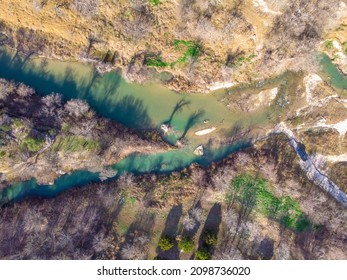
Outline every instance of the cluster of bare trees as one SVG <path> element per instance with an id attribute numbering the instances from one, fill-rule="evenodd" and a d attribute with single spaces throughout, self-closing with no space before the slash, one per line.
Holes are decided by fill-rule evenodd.
<path id="1" fill-rule="evenodd" d="M 0 245 L 0 259 L 86 259 L 113 258 L 116 250 L 118 235 L 113 226 L 114 223 L 119 213 L 119 208 L 117 203 L 119 196 L 117 188 L 108 188 L 100 192 L 101 186 L 90 186 L 85 189 L 72 190 L 62 196 L 55 198 L 54 201 L 48 200 L 40 200 L 34 199 L 27 201 L 20 202 L 14 205 L 8 205 L 0 214 L 0 236 L 2 241 Z M 104 200 L 109 200 L 109 197 L 113 197 L 113 203 L 104 204 Z M 98 199 L 94 199 L 97 194 Z"/>
<path id="2" fill-rule="evenodd" d="M 71 5 L 73 9 L 82 14 L 82 15 L 86 17 L 90 17 L 94 16 L 97 12 L 99 5 L 100 0 L 73 0 L 72 5 Z"/>
<path id="3" fill-rule="evenodd" d="M 295 0 L 282 7 L 282 14 L 276 17 L 273 26 L 268 35 L 266 56 L 264 56 L 265 62 L 274 67 L 277 62 L 282 60 L 295 57 L 295 61 L 292 66 L 294 70 L 312 70 L 311 68 L 316 65 L 315 50 L 318 43 L 321 39 L 323 32 L 327 30 L 336 23 L 340 2 L 339 0 L 328 1 L 322 0 L 316 0 L 312 1 L 308 0 Z"/>
<path id="4" fill-rule="evenodd" d="M 0 80 L 0 107 L 6 112 L 7 120 L 3 120 L 5 131 L 1 131 L 1 138 L 3 142 L 3 156 L 2 160 L 10 166 L 22 163 L 39 154 L 35 159 L 41 161 L 14 175 L 24 180 L 28 179 L 33 176 L 42 177 L 36 172 L 45 172 L 47 176 L 57 176 L 60 164 L 64 164 L 68 162 L 80 170 L 82 164 L 87 169 L 94 169 L 98 167 L 97 172 L 101 171 L 100 177 L 104 180 L 115 175 L 113 170 L 99 168 L 104 164 L 108 165 L 117 161 L 124 149 L 153 146 L 154 150 L 161 147 L 160 143 L 150 141 L 131 130 L 110 120 L 98 117 L 85 101 L 78 99 L 69 100 L 65 103 L 60 94 L 54 93 L 41 97 L 35 94 L 33 89 L 22 84 Z M 90 157 L 88 161 L 80 159 L 73 159 L 66 154 L 76 153 L 84 150 Z M 125 174 L 120 177 L 120 184 L 132 185 L 132 174 Z M 39 166 L 48 166 L 45 171 Z M 111 163 L 104 163 L 107 159 Z M 70 160 L 76 160 L 73 164 Z M 59 152 L 63 152 L 64 156 Z"/>
<path id="5" fill-rule="evenodd" d="M 147 34 L 151 32 L 151 30 L 155 23 L 156 18 L 151 6 L 147 0 L 131 0 L 131 12 L 132 18 L 130 19 L 126 17 L 122 18 L 122 23 L 124 31 L 125 36 L 131 37 L 136 44 L 140 40 L 146 37 Z"/>
<path id="6" fill-rule="evenodd" d="M 36 54 L 41 54 L 45 49 L 48 42 L 47 36 L 42 32 L 38 30 L 35 30 L 23 27 L 20 27 L 16 32 L 15 36 L 16 46 L 17 53 L 23 55 L 26 59 Z"/>
<path id="7" fill-rule="evenodd" d="M 9 28 L 8 28 L 3 20 L 0 20 L 0 46 L 6 45 L 10 46 L 14 46 L 14 41 Z"/>
<path id="8" fill-rule="evenodd" d="M 234 0 L 229 3 L 225 3 L 224 1 L 201 1 L 183 0 L 180 5 L 181 17 L 181 22 L 177 25 L 176 32 L 177 36 L 189 36 L 200 39 L 207 42 L 222 42 L 225 44 L 230 44 L 234 39 L 234 35 L 238 33 L 247 34 L 250 36 L 253 34 L 249 24 L 241 12 L 245 2 L 244 0 Z M 216 24 L 213 21 L 213 17 L 218 14 L 224 14 L 226 18 L 217 28 Z"/>
<path id="9" fill-rule="evenodd" d="M 86 17 L 91 17 L 95 15 L 99 6 L 99 4 L 100 0 L 33 0 L 33 4 L 35 8 L 39 11 L 43 8 L 49 3 L 53 3 L 55 7 L 55 9 L 64 8 L 66 9 L 71 8 Z"/>

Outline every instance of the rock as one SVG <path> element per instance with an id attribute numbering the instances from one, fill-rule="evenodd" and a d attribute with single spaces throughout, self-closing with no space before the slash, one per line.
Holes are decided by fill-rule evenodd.
<path id="1" fill-rule="evenodd" d="M 169 125 L 165 124 L 162 124 L 160 127 L 161 130 L 164 131 L 165 134 L 168 133 L 170 128 Z"/>
<path id="2" fill-rule="evenodd" d="M 204 150 L 203 145 L 200 145 L 194 150 L 194 154 L 200 156 L 204 155 Z"/>

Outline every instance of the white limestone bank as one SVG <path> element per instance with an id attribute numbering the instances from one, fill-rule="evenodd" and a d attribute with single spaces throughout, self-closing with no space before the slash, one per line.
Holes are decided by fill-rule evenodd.
<path id="1" fill-rule="evenodd" d="M 223 83 L 215 83 L 208 86 L 208 90 L 211 91 L 215 91 L 221 89 L 229 88 L 235 85 L 234 83 L 230 82 L 225 82 Z"/>
<path id="2" fill-rule="evenodd" d="M 284 133 L 289 139 L 291 145 L 299 157 L 300 159 L 300 163 L 301 167 L 305 172 L 308 178 L 314 182 L 318 186 L 325 191 L 337 201 L 343 205 L 343 206 L 347 207 L 347 195 L 333 182 L 324 174 L 318 169 L 311 158 L 302 148 L 300 142 L 296 141 L 294 133 L 283 123 L 280 123 L 275 129 L 272 133 Z"/>

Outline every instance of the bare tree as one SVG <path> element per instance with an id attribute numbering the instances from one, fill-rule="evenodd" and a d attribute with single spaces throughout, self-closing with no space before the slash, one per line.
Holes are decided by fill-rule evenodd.
<path id="1" fill-rule="evenodd" d="M 145 258 L 146 256 L 146 252 L 148 248 L 149 237 L 146 233 L 142 233 L 136 232 L 135 231 L 133 240 L 129 243 L 124 245 L 121 251 L 121 255 L 122 259 L 131 260 L 140 260 Z"/>
<path id="2" fill-rule="evenodd" d="M 128 36 L 132 37 L 136 44 L 139 40 L 145 37 L 151 30 L 152 26 L 155 21 L 155 16 L 147 0 L 131 0 L 131 7 L 132 19 L 125 18 L 122 20 L 124 28 L 124 33 Z"/>
<path id="3" fill-rule="evenodd" d="M 196 206 L 189 210 L 189 211 L 183 220 L 183 226 L 186 231 L 188 231 L 188 232 L 193 230 L 200 225 L 201 222 L 203 217 L 203 211 L 200 207 Z"/>
<path id="4" fill-rule="evenodd" d="M 99 175 L 100 180 L 103 181 L 108 180 L 106 179 L 111 178 L 115 176 L 116 176 L 116 175 L 118 171 L 114 169 L 110 168 L 103 168 Z"/>
<path id="5" fill-rule="evenodd" d="M 204 170 L 200 168 L 193 168 L 191 172 L 191 178 L 194 184 L 199 187 L 204 187 L 206 185 L 207 179 L 205 170 Z"/>
<path id="6" fill-rule="evenodd" d="M 229 166 L 225 166 L 220 168 L 213 173 L 212 178 L 212 183 L 214 187 L 218 190 L 225 191 L 229 189 L 231 181 L 233 178 L 234 173 L 230 167 Z"/>
<path id="7" fill-rule="evenodd" d="M 27 86 L 22 83 L 20 83 L 17 88 L 16 94 L 20 96 L 21 97 L 27 97 L 31 96 L 35 94 L 35 91 L 31 88 Z"/>
<path id="8" fill-rule="evenodd" d="M 131 173 L 127 173 L 125 170 L 119 177 L 117 181 L 119 186 L 122 188 L 125 188 L 133 186 L 135 182 L 135 178 L 133 174 Z"/>
<path id="9" fill-rule="evenodd" d="M 72 7 L 73 9 L 82 15 L 86 17 L 93 17 L 97 12 L 99 5 L 99 0 L 73 0 Z"/>
<path id="10" fill-rule="evenodd" d="M 95 237 L 94 235 L 93 243 L 93 247 L 95 251 L 95 252 L 99 253 L 104 251 L 108 249 L 112 244 L 112 236 L 108 235 L 107 235 L 103 232 L 99 232 Z"/>
<path id="11" fill-rule="evenodd" d="M 65 105 L 64 108 L 68 115 L 78 118 L 84 115 L 88 112 L 90 108 L 87 102 L 83 100 L 77 99 L 76 99 L 68 101 Z"/>
<path id="12" fill-rule="evenodd" d="M 58 107 L 59 109 L 62 105 L 62 98 L 61 94 L 53 93 L 42 97 L 41 101 L 43 105 L 40 109 L 42 114 L 46 116 L 58 116 L 59 114 Z"/>
<path id="13" fill-rule="evenodd" d="M 24 227 L 25 231 L 32 232 L 38 232 L 45 231 L 46 227 L 48 226 L 48 222 L 47 218 L 42 215 L 41 212 L 35 209 L 30 209 L 26 212 L 24 220 Z"/>

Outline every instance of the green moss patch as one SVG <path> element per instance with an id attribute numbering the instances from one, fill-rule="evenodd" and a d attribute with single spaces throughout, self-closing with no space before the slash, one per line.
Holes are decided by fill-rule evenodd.
<path id="1" fill-rule="evenodd" d="M 277 197 L 268 190 L 266 179 L 259 179 L 247 174 L 243 174 L 238 176 L 232 181 L 230 191 L 227 196 L 226 199 L 237 203 L 249 209 L 255 210 L 269 218 L 276 220 L 283 226 L 299 232 L 306 230 L 309 227 L 310 223 L 301 210 L 298 203 L 295 200 L 288 196 L 281 197 Z"/>
<path id="2" fill-rule="evenodd" d="M 66 152 L 75 152 L 85 150 L 91 151 L 95 151 L 99 149 L 100 145 L 98 141 L 94 140 L 89 140 L 81 136 L 71 135 L 67 136 L 60 136 L 55 142 L 52 149 L 59 150 Z"/>
<path id="3" fill-rule="evenodd" d="M 31 152 L 37 152 L 43 147 L 44 141 L 43 139 L 29 136 L 28 136 L 23 140 L 22 145 L 24 147 Z"/>

